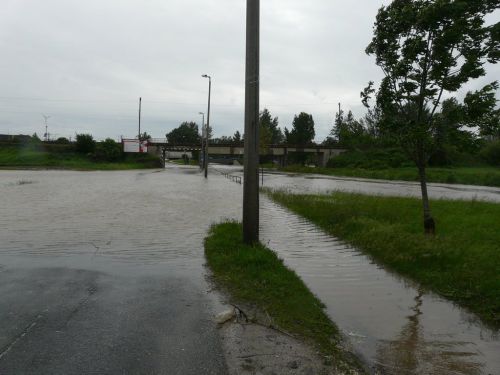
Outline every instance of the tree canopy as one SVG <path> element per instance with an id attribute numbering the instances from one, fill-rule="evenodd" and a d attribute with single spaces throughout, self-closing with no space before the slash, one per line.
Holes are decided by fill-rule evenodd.
<path id="1" fill-rule="evenodd" d="M 425 168 L 434 146 L 433 130 L 437 111 L 441 104 L 444 92 L 455 92 L 470 80 L 485 75 L 485 62 L 496 63 L 500 57 L 500 23 L 489 26 L 485 25 L 485 17 L 498 7 L 498 0 L 394 0 L 390 5 L 380 8 L 375 22 L 373 39 L 365 51 L 370 55 L 374 55 L 385 76 L 376 92 L 371 81 L 361 94 L 363 102 L 367 107 L 371 96 L 376 93 L 377 105 L 382 113 L 382 124 L 385 130 L 393 134 L 418 167 L 421 182 L 426 232 L 434 232 L 434 221 L 431 215 L 428 201 Z M 488 108 L 484 103 L 496 88 L 496 83 L 492 83 L 479 92 L 468 95 L 471 103 L 470 110 L 478 111 L 471 118 L 484 118 L 482 111 Z"/>
<path id="2" fill-rule="evenodd" d="M 265 108 L 260 114 L 260 127 L 259 131 L 260 137 L 260 145 L 264 147 L 271 144 L 278 144 L 282 143 L 284 139 L 284 135 L 279 127 L 279 122 L 277 117 L 273 118 L 269 110 Z"/>
<path id="3" fill-rule="evenodd" d="M 285 127 L 285 136 L 287 144 L 306 145 L 312 143 L 314 139 L 315 135 L 314 123 L 313 116 L 302 111 L 298 116 L 295 116 L 292 125 L 292 130 L 290 131 Z"/>
<path id="4" fill-rule="evenodd" d="M 94 152 L 96 147 L 96 142 L 91 134 L 77 134 L 76 137 L 76 151 L 80 153 L 86 154 Z"/>
<path id="5" fill-rule="evenodd" d="M 195 122 L 183 122 L 180 126 L 174 129 L 170 132 L 166 134 L 167 142 L 174 144 L 184 144 L 188 145 L 201 143 L 198 126 Z"/>

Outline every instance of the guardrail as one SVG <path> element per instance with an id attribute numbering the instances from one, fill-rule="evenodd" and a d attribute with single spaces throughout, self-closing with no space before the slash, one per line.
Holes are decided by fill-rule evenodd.
<path id="1" fill-rule="evenodd" d="M 240 176 L 231 175 L 226 173 L 222 173 L 223 176 L 232 181 L 241 185 L 242 183 L 242 177 Z"/>

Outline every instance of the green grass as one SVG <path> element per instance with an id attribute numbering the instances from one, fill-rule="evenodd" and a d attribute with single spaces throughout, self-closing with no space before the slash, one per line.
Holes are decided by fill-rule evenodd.
<path id="1" fill-rule="evenodd" d="M 354 245 L 394 271 L 411 278 L 426 287 L 476 312 L 484 321 L 500 328 L 500 204 L 472 201 L 458 201 L 440 200 L 432 201 L 431 205 L 437 224 L 437 236 L 431 237 L 423 235 L 422 212 L 420 199 L 372 196 L 337 192 L 327 195 L 292 195 L 285 192 L 268 191 L 269 196 L 280 204 L 315 223 L 329 233 Z"/>
<path id="2" fill-rule="evenodd" d="M 148 155 L 137 158 L 133 155 L 127 155 L 121 160 L 114 162 L 97 162 L 86 156 L 72 152 L 46 152 L 27 147 L 25 148 L 5 147 L 0 147 L 0 169 L 33 168 L 46 168 L 61 169 L 84 170 L 125 170 L 134 169 L 155 168 L 159 167 L 159 159 L 153 157 Z"/>
<path id="3" fill-rule="evenodd" d="M 328 317 L 324 310 L 324 306 L 309 290 L 295 272 L 286 267 L 273 251 L 260 244 L 253 246 L 245 245 L 242 240 L 242 227 L 239 223 L 229 222 L 213 226 L 205 242 L 205 252 L 208 265 L 212 271 L 216 282 L 229 292 L 235 300 L 253 304 L 265 311 L 271 316 L 277 326 L 286 331 L 316 345 L 323 353 L 345 361 L 344 355 L 339 345 L 341 339 L 337 328 Z"/>
<path id="4" fill-rule="evenodd" d="M 489 186 L 500 187 L 500 168 L 490 167 L 466 167 L 444 168 L 433 168 L 427 168 L 428 182 Z M 286 172 L 301 173 L 312 173 L 335 176 L 353 177 L 390 180 L 414 181 L 418 181 L 418 173 L 416 168 L 410 167 L 379 169 L 347 168 L 316 168 L 293 165 L 279 169 Z"/>

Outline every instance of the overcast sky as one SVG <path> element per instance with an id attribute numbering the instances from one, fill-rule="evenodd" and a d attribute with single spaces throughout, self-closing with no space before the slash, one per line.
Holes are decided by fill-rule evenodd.
<path id="1" fill-rule="evenodd" d="M 200 76 L 205 73 L 213 76 L 212 120 L 215 136 L 232 135 L 236 130 L 243 131 L 245 38 L 245 0 L 3 0 L 0 15 L 0 134 L 44 134 L 42 114 L 50 115 L 49 130 L 53 137 L 74 137 L 75 133 L 91 132 L 98 139 L 106 138 L 134 137 L 137 132 L 138 97 L 143 97 L 143 129 L 155 137 L 161 137 L 185 120 L 201 123 L 200 111 L 206 112 L 208 81 Z M 267 107 L 280 121 L 280 126 L 290 128 L 294 115 L 302 111 L 313 114 L 316 124 L 316 140 L 323 140 L 329 133 L 339 101 L 358 116 L 364 113 L 358 94 L 369 80 L 380 81 L 381 75 L 372 58 L 363 53 L 371 38 L 373 24 L 377 9 L 389 0 L 261 0 L 261 108 Z M 500 66 L 490 66 L 488 75 L 467 88 L 475 88 L 500 77 Z"/>

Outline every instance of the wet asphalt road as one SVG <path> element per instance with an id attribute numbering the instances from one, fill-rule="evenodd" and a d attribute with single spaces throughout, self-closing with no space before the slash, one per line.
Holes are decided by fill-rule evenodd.
<path id="1" fill-rule="evenodd" d="M 213 317 L 217 310 L 217 298 L 207 280 L 204 265 L 203 240 L 211 223 L 239 212 L 239 207 L 226 202 L 240 201 L 240 187 L 221 178 L 205 181 L 196 170 L 173 170 L 167 171 L 88 172 L 30 171 L 0 171 L 0 375 L 141 374 L 191 375 L 227 373 L 220 340 Z"/>
<path id="2" fill-rule="evenodd" d="M 192 285 L 187 278 L 148 276 L 121 277 L 100 272 L 60 268 L 39 268 L 27 269 L 4 266 L 0 273 L 0 374 L 217 374 L 226 373 L 218 336 L 208 313 L 207 300 L 196 286 Z"/>

